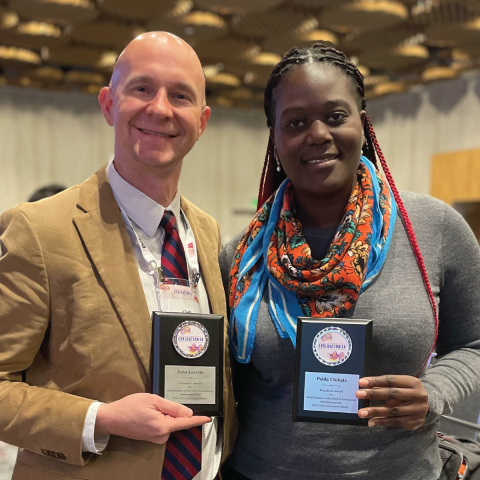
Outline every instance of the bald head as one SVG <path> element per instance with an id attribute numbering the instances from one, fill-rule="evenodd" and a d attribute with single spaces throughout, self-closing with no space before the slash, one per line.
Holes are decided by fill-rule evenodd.
<path id="1" fill-rule="evenodd" d="M 156 61 L 160 63 L 165 63 L 166 69 L 170 63 L 174 63 L 177 67 L 185 70 L 191 73 L 192 80 L 198 87 L 202 105 L 205 105 L 205 78 L 199 58 L 191 46 L 185 41 L 173 34 L 166 32 L 147 32 L 137 37 L 129 43 L 117 59 L 111 79 L 110 88 L 115 91 L 120 83 L 121 85 L 125 80 L 134 66 L 142 62 L 147 62 Z"/>
<path id="2" fill-rule="evenodd" d="M 156 191 L 168 192 L 167 198 L 171 200 L 175 194 L 183 159 L 193 147 L 205 130 L 210 114 L 210 109 L 205 103 L 205 78 L 199 59 L 191 47 L 177 36 L 164 32 L 149 32 L 134 39 L 121 54 L 115 66 L 110 86 L 102 89 L 99 95 L 99 102 L 107 123 L 115 129 L 115 165 L 121 175 L 133 185 L 140 189 L 153 178 L 163 182 L 160 190 L 155 186 L 150 193 L 151 198 L 156 198 Z M 172 183 L 168 189 L 164 186 L 165 179 Z M 160 202 L 164 207 L 169 204 Z"/>

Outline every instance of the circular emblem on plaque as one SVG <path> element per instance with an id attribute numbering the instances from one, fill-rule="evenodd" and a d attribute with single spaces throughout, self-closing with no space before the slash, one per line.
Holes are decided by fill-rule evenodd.
<path id="1" fill-rule="evenodd" d="M 176 350 L 182 357 L 191 359 L 200 357 L 207 351 L 209 344 L 209 335 L 207 330 L 201 323 L 194 321 L 186 321 L 177 326 L 174 332 L 172 340 L 174 346 Z"/>
<path id="2" fill-rule="evenodd" d="M 330 366 L 337 366 L 345 362 L 350 357 L 352 350 L 352 342 L 350 337 L 342 328 L 330 326 L 320 331 L 315 337 L 313 343 L 313 350 L 316 357 L 323 364 Z"/>

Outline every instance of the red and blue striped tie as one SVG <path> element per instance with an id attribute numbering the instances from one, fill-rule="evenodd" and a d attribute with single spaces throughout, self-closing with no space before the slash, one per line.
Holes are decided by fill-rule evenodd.
<path id="1" fill-rule="evenodd" d="M 194 427 L 188 430 L 172 432 L 166 445 L 165 455 L 161 479 L 163 480 L 190 480 L 201 470 L 202 436 L 202 427 Z M 165 278 L 189 279 L 184 250 L 178 233 L 177 224 L 175 216 L 172 212 L 165 210 L 160 225 L 165 231 L 165 237 L 162 252 L 162 267 Z"/>

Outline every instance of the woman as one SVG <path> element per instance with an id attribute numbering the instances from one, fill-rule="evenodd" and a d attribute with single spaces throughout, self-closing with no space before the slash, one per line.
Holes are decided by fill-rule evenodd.
<path id="1" fill-rule="evenodd" d="M 480 254 L 477 242 L 460 215 L 440 201 L 423 195 L 397 192 L 365 110 L 364 79 L 353 63 L 338 50 L 317 44 L 309 49 L 292 49 L 273 70 L 265 92 L 265 109 L 270 136 L 259 196 L 259 211 L 241 240 L 226 246 L 220 257 L 225 281 L 230 272 L 231 344 L 235 359 L 235 381 L 240 427 L 238 441 L 225 469 L 225 479 L 341 479 L 438 480 L 441 468 L 435 433 L 438 419 L 477 388 L 480 365 Z M 358 416 L 368 419 L 369 428 L 341 425 L 292 422 L 291 418 L 295 361 L 295 323 L 297 316 L 367 318 L 373 321 L 372 376 L 359 381 L 358 399 L 374 399 L 373 407 L 359 409 Z M 426 362 L 435 347 L 440 359 L 426 371 Z M 377 155 L 385 173 L 386 181 L 377 168 Z"/>

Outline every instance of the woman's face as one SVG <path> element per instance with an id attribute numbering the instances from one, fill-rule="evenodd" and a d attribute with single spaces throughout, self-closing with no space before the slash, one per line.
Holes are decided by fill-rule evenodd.
<path id="1" fill-rule="evenodd" d="M 363 142 L 363 124 L 365 112 L 359 110 L 358 99 L 355 93 L 352 79 L 338 68 L 327 64 L 313 63 L 293 67 L 273 93 L 275 105 L 275 124 L 271 132 L 282 167 L 291 181 L 296 192 L 311 196 L 350 195 L 355 180 Z"/>

